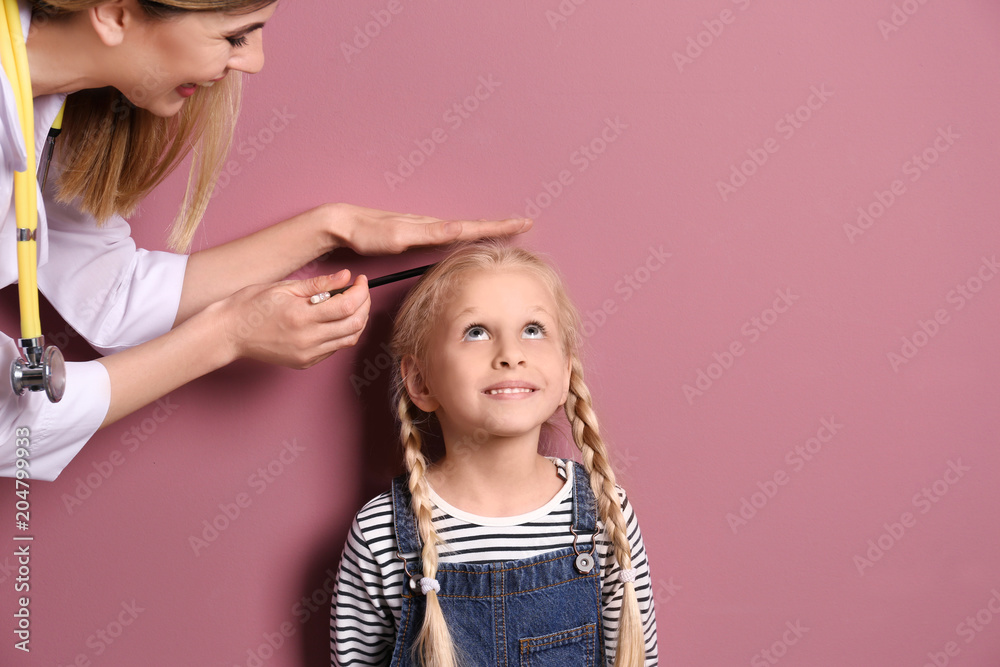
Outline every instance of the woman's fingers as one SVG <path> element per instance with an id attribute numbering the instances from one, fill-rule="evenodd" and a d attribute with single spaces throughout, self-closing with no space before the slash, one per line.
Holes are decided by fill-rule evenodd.
<path id="1" fill-rule="evenodd" d="M 484 238 L 504 237 L 522 233 L 531 228 L 533 221 L 525 218 L 511 218 L 503 220 L 471 220 L 429 221 L 416 220 L 404 224 L 400 229 L 394 244 L 401 251 L 413 247 L 440 245 L 461 241 L 471 241 Z"/>
<path id="2" fill-rule="evenodd" d="M 425 220 L 404 221 L 399 228 L 393 245 L 402 251 L 412 247 L 422 246 L 441 245 L 458 241 L 474 241 L 478 239 L 521 234 L 532 228 L 533 221 L 527 218 L 509 218 L 505 220 L 438 220 L 431 218 Z"/>
<path id="3" fill-rule="evenodd" d="M 511 218 L 504 220 L 450 221 L 460 225 L 460 231 L 454 241 L 468 241 L 491 237 L 503 237 L 520 234 L 530 230 L 533 225 L 533 220 L 525 218 Z"/>
<path id="4" fill-rule="evenodd" d="M 356 344 L 368 321 L 370 302 L 366 278 L 361 275 L 349 289 L 319 305 L 310 304 L 309 297 L 314 290 L 334 290 L 346 285 L 350 277 L 348 272 L 343 271 L 338 274 L 265 286 L 255 286 L 241 291 L 231 297 L 232 316 L 227 330 L 238 351 L 238 356 L 296 368 L 307 368 L 324 359 L 337 350 Z"/>
<path id="5" fill-rule="evenodd" d="M 503 220 L 443 220 L 433 217 L 384 211 L 343 204 L 328 208 L 331 213 L 331 228 L 340 245 L 346 245 L 356 252 L 365 255 L 396 254 L 411 248 L 441 245 L 458 241 L 469 241 L 487 237 L 503 237 L 525 232 L 532 227 L 533 221 L 527 218 L 515 217 Z"/>

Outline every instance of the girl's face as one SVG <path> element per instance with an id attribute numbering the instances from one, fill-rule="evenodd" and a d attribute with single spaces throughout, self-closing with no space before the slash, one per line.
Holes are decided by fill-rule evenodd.
<path id="1" fill-rule="evenodd" d="M 545 284 L 531 272 L 520 270 L 471 272 L 459 277 L 456 289 L 442 309 L 432 330 L 425 363 L 403 360 L 407 389 L 417 406 L 426 412 L 434 412 L 439 419 L 446 442 L 473 435 L 479 443 L 483 434 L 500 437 L 531 436 L 537 440 L 541 425 L 567 400 L 570 374 L 570 361 L 563 348 L 555 301 Z"/>
<path id="2" fill-rule="evenodd" d="M 208 86 L 227 75 L 230 69 L 254 74 L 262 68 L 264 60 L 261 29 L 275 11 L 276 2 L 251 13 L 187 12 L 165 19 L 151 19 L 140 14 L 142 10 L 136 7 L 137 14 L 133 14 L 129 29 L 123 33 L 122 50 L 124 65 L 113 84 L 134 104 L 159 116 L 172 116 L 180 111 L 186 99 L 196 92 L 199 86 Z"/>

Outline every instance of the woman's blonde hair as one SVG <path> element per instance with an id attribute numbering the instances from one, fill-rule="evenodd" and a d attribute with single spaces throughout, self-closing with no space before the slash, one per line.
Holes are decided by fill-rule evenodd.
<path id="1" fill-rule="evenodd" d="M 57 190 L 58 200 L 68 202 L 79 199 L 81 208 L 102 223 L 115 214 L 126 216 L 134 212 L 143 198 L 169 175 L 191 151 L 193 155 L 185 196 L 173 224 L 168 242 L 172 249 L 187 251 L 207 207 L 219 172 L 229 151 L 241 100 L 242 79 L 239 72 L 231 73 L 212 87 L 200 87 L 175 117 L 162 118 L 132 104 L 126 94 L 141 102 L 142 85 L 131 91 L 120 91 L 110 88 L 84 90 L 68 95 L 62 133 L 58 141 L 57 157 L 62 168 Z M 146 15 L 152 20 L 167 20 L 189 11 L 219 11 L 233 13 L 248 13 L 272 4 L 275 0 L 136 0 Z M 101 0 L 32 0 L 33 22 L 55 20 L 100 4 Z"/>
<path id="2" fill-rule="evenodd" d="M 433 324 L 446 304 L 461 290 L 461 278 L 471 272 L 513 270 L 526 271 L 536 276 L 549 288 L 557 306 L 557 316 L 564 349 L 571 362 L 570 387 L 565 409 L 575 443 L 580 450 L 597 502 L 605 533 L 613 548 L 615 558 L 622 569 L 632 568 L 631 551 L 626 525 L 605 444 L 600 435 L 590 393 L 583 379 L 583 370 L 579 355 L 580 318 L 555 270 L 537 255 L 523 249 L 494 242 L 481 242 L 464 246 L 431 269 L 406 297 L 395 320 L 392 345 L 396 375 L 394 386 L 412 506 L 422 544 L 422 577 L 435 578 L 437 570 L 437 545 L 443 541 L 436 533 L 431 520 L 431 503 L 426 475 L 428 460 L 422 452 L 422 437 L 416 424 L 430 417 L 414 404 L 406 391 L 400 363 L 405 356 L 424 362 Z M 427 593 L 424 622 L 417 639 L 416 649 L 426 667 L 454 667 L 458 661 L 437 594 L 432 590 Z M 633 667 L 644 662 L 644 639 L 634 583 L 625 582 L 614 667 Z"/>

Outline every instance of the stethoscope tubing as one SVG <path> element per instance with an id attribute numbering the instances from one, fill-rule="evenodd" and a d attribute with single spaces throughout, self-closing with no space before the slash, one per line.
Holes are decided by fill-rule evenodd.
<path id="1" fill-rule="evenodd" d="M 55 346 L 45 347 L 40 322 L 37 276 L 37 232 L 38 212 L 33 100 L 25 41 L 21 24 L 17 0 L 3 0 L 3 10 L 0 14 L 0 28 L 7 38 L 0 40 L 0 60 L 12 87 L 20 122 L 26 156 L 26 170 L 14 172 L 14 197 L 17 239 L 16 248 L 18 263 L 18 288 L 20 308 L 21 337 L 18 341 L 22 356 L 11 364 L 10 379 L 13 392 L 20 397 L 25 391 L 44 391 L 51 402 L 60 402 L 65 390 L 65 366 L 62 354 Z M 61 122 L 61 110 L 57 122 Z"/>

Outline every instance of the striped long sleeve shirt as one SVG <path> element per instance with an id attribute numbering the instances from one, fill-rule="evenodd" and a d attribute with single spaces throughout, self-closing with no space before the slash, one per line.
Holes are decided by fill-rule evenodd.
<path id="1" fill-rule="evenodd" d="M 402 605 L 403 563 L 396 554 L 391 493 L 385 492 L 366 504 L 356 516 L 347 540 L 338 573 L 331 612 L 331 663 L 335 667 L 381 666 L 390 664 Z M 523 559 L 572 546 L 572 467 L 557 458 L 555 462 L 566 481 L 558 494 L 542 507 L 523 515 L 497 518 L 476 516 L 452 507 L 431 490 L 432 518 L 436 531 L 448 543 L 439 548 L 439 562 L 485 563 Z M 648 562 L 636 517 L 624 491 L 617 487 L 626 521 L 634 568 L 638 571 L 635 585 L 645 636 L 646 667 L 657 665 L 657 648 L 655 614 Z M 597 549 L 602 576 L 602 616 L 608 658 L 614 656 L 623 588 L 618 576 L 620 570 L 600 522 Z M 417 554 L 403 554 L 408 560 L 415 559 Z"/>

